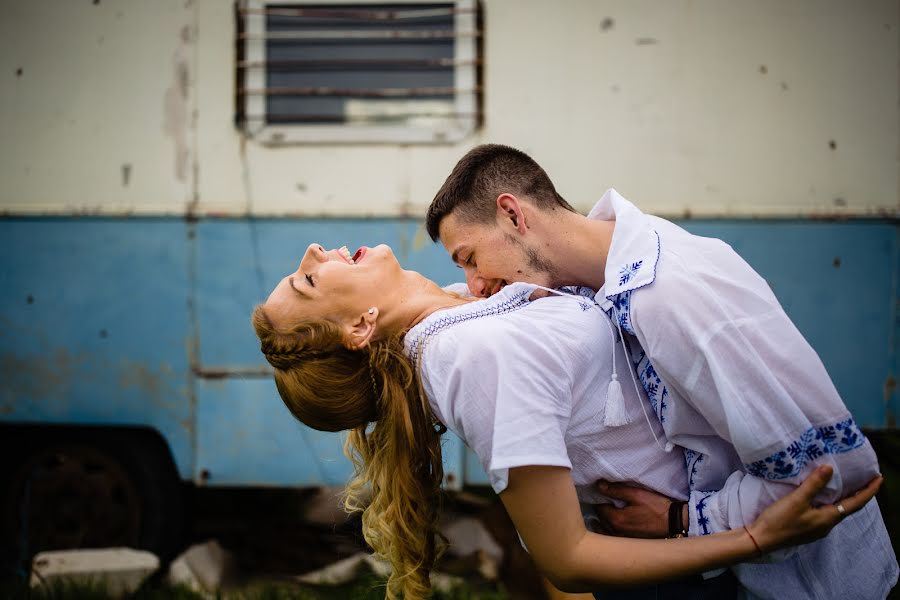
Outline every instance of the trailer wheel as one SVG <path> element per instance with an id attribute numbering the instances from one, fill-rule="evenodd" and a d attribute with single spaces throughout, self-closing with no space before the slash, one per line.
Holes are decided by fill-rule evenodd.
<path id="1" fill-rule="evenodd" d="M 153 434 L 143 431 L 82 431 L 53 433 L 19 445 L 17 465 L 13 465 L 3 504 L 4 531 L 10 534 L 15 552 L 11 559 L 21 568 L 36 552 L 58 549 L 125 546 L 150 550 L 166 561 L 174 555 L 181 540 L 183 521 L 182 487 L 164 444 Z"/>

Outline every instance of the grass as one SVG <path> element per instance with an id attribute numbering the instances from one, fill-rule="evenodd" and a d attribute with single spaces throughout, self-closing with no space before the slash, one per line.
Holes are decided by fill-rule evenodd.
<path id="1" fill-rule="evenodd" d="M 335 586 L 303 586 L 291 583 L 258 583 L 234 591 L 207 596 L 197 593 L 186 587 L 148 582 L 132 594 L 123 597 L 129 600 L 207 600 L 211 597 L 220 600 L 384 600 L 384 580 L 371 576 L 365 576 L 345 585 Z M 27 583 L 20 580 L 0 582 L 0 598 L 11 600 L 108 600 L 112 597 L 103 582 L 86 582 L 58 581 L 31 590 Z M 508 597 L 500 591 L 486 590 L 475 590 L 466 585 L 460 585 L 447 592 L 434 591 L 433 600 L 504 600 Z"/>

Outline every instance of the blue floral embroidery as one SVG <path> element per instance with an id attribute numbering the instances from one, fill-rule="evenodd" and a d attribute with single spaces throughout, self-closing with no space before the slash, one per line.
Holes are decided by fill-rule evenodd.
<path id="1" fill-rule="evenodd" d="M 418 359 L 425 344 L 430 338 L 445 328 L 467 321 L 487 316 L 505 314 L 521 308 L 529 303 L 533 288 L 527 288 L 500 303 L 489 305 L 474 311 L 451 314 L 448 314 L 437 319 L 431 323 L 421 332 L 417 332 L 416 337 L 412 338 L 408 335 L 405 344 L 409 357 L 413 364 L 417 364 Z"/>
<path id="2" fill-rule="evenodd" d="M 865 438 L 862 432 L 851 417 L 837 423 L 816 428 L 812 427 L 802 433 L 800 437 L 783 449 L 761 460 L 744 465 L 749 474 L 768 480 L 786 479 L 799 475 L 806 464 L 826 454 L 838 454 L 851 451 L 863 445 Z"/>
<path id="3" fill-rule="evenodd" d="M 582 286 L 576 286 L 563 286 L 557 289 L 565 293 L 573 295 L 578 295 L 589 299 L 594 300 L 595 294 L 594 290 L 588 287 Z"/>
<path id="4" fill-rule="evenodd" d="M 619 285 L 622 285 L 628 282 L 641 268 L 643 260 L 626 264 L 619 270 Z"/>
<path id="5" fill-rule="evenodd" d="M 616 295 L 613 300 L 612 316 L 621 328 L 631 335 L 636 335 L 632 326 L 630 316 L 630 309 L 631 291 L 627 291 Z"/>
<path id="6" fill-rule="evenodd" d="M 698 501 L 696 504 L 697 521 L 703 535 L 706 535 L 710 533 L 708 526 L 709 522 L 709 518 L 704 513 L 707 501 L 715 492 L 710 492 Z"/>
<path id="7" fill-rule="evenodd" d="M 632 357 L 636 371 L 653 410 L 659 416 L 660 422 L 665 422 L 664 412 L 668 405 L 669 392 L 659 376 L 645 353 L 641 350 L 640 357 L 634 360 L 634 354 Z M 632 326 L 630 315 L 630 303 L 632 291 L 629 290 L 611 297 L 612 305 L 610 317 L 628 334 L 635 336 L 635 332 Z"/>
<path id="8" fill-rule="evenodd" d="M 664 410 L 667 406 L 668 391 L 649 359 L 645 355 L 635 366 L 640 381 L 647 395 L 649 401 L 654 412 L 659 416 L 660 422 L 665 422 Z"/>
<path id="9" fill-rule="evenodd" d="M 685 465 L 689 474 L 689 489 L 693 490 L 695 486 L 695 477 L 698 471 L 699 465 L 705 460 L 705 455 L 690 449 L 684 448 Z"/>
<path id="10" fill-rule="evenodd" d="M 595 292 L 591 288 L 582 286 L 563 286 L 556 289 L 562 292 L 571 295 L 579 296 L 590 300 L 590 302 L 579 301 L 579 305 L 582 311 L 590 310 L 591 307 L 596 305 L 595 296 Z"/>

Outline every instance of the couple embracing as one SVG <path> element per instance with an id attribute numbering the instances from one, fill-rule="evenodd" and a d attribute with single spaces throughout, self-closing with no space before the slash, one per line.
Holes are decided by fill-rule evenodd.
<path id="1" fill-rule="evenodd" d="M 294 272 L 285 276 L 251 318 L 283 401 L 298 419 L 317 430 L 348 431 L 346 450 L 356 469 L 346 492 L 346 508 L 363 511 L 363 532 L 373 549 L 392 563 L 388 597 L 423 598 L 430 592 L 428 574 L 440 550 L 437 501 L 442 479 L 440 439 L 448 428 L 462 438 L 476 454 L 538 567 L 559 589 L 593 592 L 597 598 L 884 598 L 897 581 L 898 567 L 874 494 L 880 484 L 877 459 L 815 353 L 784 312 L 764 280 L 723 241 L 692 235 L 665 219 L 644 214 L 614 190 L 609 190 L 585 218 L 563 200 L 542 168 L 526 154 L 507 146 L 485 145 L 471 150 L 457 164 L 429 207 L 425 227 L 465 272 L 468 293 L 444 289 L 416 272 L 402 269 L 386 245 L 350 252 L 311 244 Z M 588 528 L 580 507 L 595 503 L 601 527 Z"/>

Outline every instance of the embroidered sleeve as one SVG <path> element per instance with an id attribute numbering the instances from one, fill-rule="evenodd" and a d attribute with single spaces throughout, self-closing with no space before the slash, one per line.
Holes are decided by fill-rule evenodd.
<path id="1" fill-rule="evenodd" d="M 752 521 L 764 507 L 799 483 L 818 463 L 833 465 L 836 474 L 818 500 L 829 503 L 862 487 L 879 471 L 873 451 L 838 394 L 817 354 L 789 319 L 763 280 L 734 253 L 726 257 L 728 269 L 691 269 L 672 258 L 654 284 L 632 294 L 628 319 L 658 376 L 669 390 L 666 431 L 671 443 L 690 444 L 685 426 L 700 421 L 735 450 L 741 468 L 731 478 L 724 472 L 719 490 L 696 490 L 692 497 L 693 534 L 711 533 L 722 528 L 735 528 Z"/>

